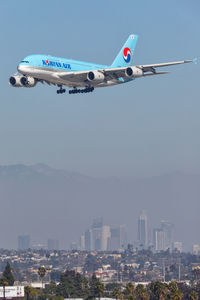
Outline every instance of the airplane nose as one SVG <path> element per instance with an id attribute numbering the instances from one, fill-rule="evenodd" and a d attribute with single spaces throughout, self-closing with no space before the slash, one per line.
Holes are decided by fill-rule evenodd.
<path id="1" fill-rule="evenodd" d="M 26 67 L 23 65 L 18 65 L 17 68 L 18 72 L 22 74 L 26 74 Z"/>
<path id="2" fill-rule="evenodd" d="M 22 70 L 22 66 L 18 65 L 17 68 L 18 72 L 20 72 L 21 74 Z"/>

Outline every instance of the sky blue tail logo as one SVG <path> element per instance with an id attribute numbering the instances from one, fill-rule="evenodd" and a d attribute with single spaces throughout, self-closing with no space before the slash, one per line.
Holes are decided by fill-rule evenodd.
<path id="1" fill-rule="evenodd" d="M 131 34 L 118 54 L 111 66 L 112 67 L 123 67 L 132 65 L 133 55 L 134 57 L 134 52 L 136 45 L 138 37 L 137 35 L 133 34 Z"/>

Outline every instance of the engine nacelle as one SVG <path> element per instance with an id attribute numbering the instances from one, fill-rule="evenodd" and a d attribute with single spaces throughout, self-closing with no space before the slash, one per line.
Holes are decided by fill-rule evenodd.
<path id="1" fill-rule="evenodd" d="M 35 78 L 29 76 L 25 77 L 27 76 L 22 76 L 20 79 L 20 84 L 21 82 L 22 86 L 27 87 L 33 87 L 35 86 L 37 82 Z"/>
<path id="2" fill-rule="evenodd" d="M 21 82 L 21 80 L 22 76 L 20 75 L 13 75 L 15 76 L 11 76 L 9 79 L 9 84 L 14 87 L 22 87 L 23 85 Z"/>
<path id="3" fill-rule="evenodd" d="M 141 69 L 134 66 L 132 67 L 128 67 L 125 71 L 126 76 L 130 78 L 135 78 L 142 77 L 143 75 L 143 71 Z"/>
<path id="4" fill-rule="evenodd" d="M 87 78 L 89 81 L 98 83 L 103 82 L 105 78 L 104 74 L 100 73 L 102 72 L 95 71 L 91 71 L 87 74 Z"/>

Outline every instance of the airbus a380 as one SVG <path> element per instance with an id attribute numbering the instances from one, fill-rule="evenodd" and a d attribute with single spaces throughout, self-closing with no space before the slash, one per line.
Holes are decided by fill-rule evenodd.
<path id="1" fill-rule="evenodd" d="M 9 80 L 10 85 L 14 87 L 34 87 L 38 82 L 56 85 L 59 87 L 56 94 L 61 94 L 66 92 L 66 89 L 62 86 L 67 86 L 73 89 L 68 90 L 70 94 L 92 92 L 94 88 L 105 87 L 129 82 L 137 78 L 168 73 L 169 72 L 157 72 L 156 69 L 158 68 L 187 63 L 192 62 L 192 60 L 187 60 L 154 64 L 133 66 L 132 63 L 135 52 L 135 49 L 138 37 L 136 34 L 131 34 L 120 51 L 113 62 L 110 66 L 102 65 L 80 61 L 51 56 L 49 55 L 30 55 L 24 58 L 19 64 L 17 68 L 19 73 L 10 77 Z"/>

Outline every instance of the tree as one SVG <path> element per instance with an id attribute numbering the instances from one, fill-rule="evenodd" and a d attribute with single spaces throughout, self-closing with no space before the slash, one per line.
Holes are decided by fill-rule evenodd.
<path id="1" fill-rule="evenodd" d="M 199 299 L 198 294 L 196 291 L 191 291 L 191 293 L 189 295 L 189 300 L 198 300 Z"/>
<path id="2" fill-rule="evenodd" d="M 13 286 L 15 281 L 14 277 L 12 273 L 11 267 L 8 261 L 5 268 L 5 269 L 3 273 L 3 277 L 7 280 L 9 286 Z"/>
<path id="3" fill-rule="evenodd" d="M 5 292 L 5 286 L 8 286 L 8 283 L 7 278 L 3 276 L 0 280 L 0 286 L 3 286 L 3 299 L 6 299 Z"/>
<path id="4" fill-rule="evenodd" d="M 133 294 L 135 289 L 134 286 L 135 285 L 131 282 L 130 282 L 126 284 L 125 293 L 128 294 Z"/>
<path id="5" fill-rule="evenodd" d="M 31 291 L 31 287 L 29 286 L 25 286 L 27 287 L 24 287 L 25 296 L 26 300 L 29 300 L 30 299 Z"/>
<path id="6" fill-rule="evenodd" d="M 58 296 L 62 296 L 65 298 L 70 298 L 68 297 L 77 298 L 86 298 L 84 297 L 88 296 L 88 290 L 89 290 L 88 286 L 88 282 L 86 278 L 80 274 L 73 271 L 68 271 L 68 270 L 61 274 L 60 280 L 60 284 L 57 286 L 56 291 L 56 295 Z"/>
<path id="7" fill-rule="evenodd" d="M 42 266 L 38 268 L 38 274 L 42 282 L 42 289 L 43 287 L 43 278 L 45 277 L 46 271 L 45 267 L 43 266 Z"/>
<path id="8" fill-rule="evenodd" d="M 174 292 L 178 290 L 178 286 L 176 282 L 172 281 L 173 282 L 170 282 L 168 286 L 169 286 L 169 288 L 170 292 Z"/>
<path id="9" fill-rule="evenodd" d="M 55 282 L 53 281 L 51 281 L 49 285 L 48 283 L 48 286 L 45 288 L 44 293 L 55 297 L 57 290 L 57 286 Z"/>
<path id="10" fill-rule="evenodd" d="M 60 280 L 61 272 L 59 271 L 52 271 L 50 274 L 51 281 L 59 282 Z"/>
<path id="11" fill-rule="evenodd" d="M 170 295 L 170 299 L 178 300 L 182 299 L 183 294 L 178 288 L 178 286 L 176 282 L 170 282 L 169 287 Z"/>
<path id="12" fill-rule="evenodd" d="M 100 300 L 101 296 L 105 295 L 104 294 L 104 284 L 100 282 L 99 282 L 96 287 L 96 292 Z"/>
<path id="13" fill-rule="evenodd" d="M 114 282 L 106 284 L 106 291 L 112 291 L 116 288 L 119 288 L 117 289 L 121 290 L 122 284 L 121 283 Z"/>
<path id="14" fill-rule="evenodd" d="M 115 287 L 111 294 L 111 296 L 117 300 L 121 298 L 121 292 L 119 288 L 117 287 Z"/>
<path id="15" fill-rule="evenodd" d="M 131 300 L 135 299 L 135 291 L 134 284 L 132 282 L 128 282 L 130 283 L 127 283 L 125 288 L 124 293 L 127 298 L 127 299 Z"/>
<path id="16" fill-rule="evenodd" d="M 183 295 L 183 293 L 179 290 L 177 290 L 171 293 L 170 294 L 170 299 L 177 300 L 181 300 Z"/>
<path id="17" fill-rule="evenodd" d="M 38 289 L 28 286 L 27 285 L 24 289 L 25 295 L 26 300 L 35 299 L 39 297 L 42 297 L 42 291 L 38 290 Z"/>
<path id="18" fill-rule="evenodd" d="M 99 297 L 99 299 L 102 295 L 103 297 L 104 291 L 104 286 L 102 282 L 101 284 L 101 281 L 97 278 L 95 274 L 93 274 L 89 282 L 90 288 L 90 297 L 95 298 L 95 297 Z"/>
<path id="19" fill-rule="evenodd" d="M 157 300 L 162 300 L 166 299 L 167 295 L 168 297 L 169 292 L 167 284 L 157 281 L 158 282 L 153 282 L 149 285 L 149 289 L 151 294 L 151 298 Z"/>
<path id="20" fill-rule="evenodd" d="M 148 292 L 142 284 L 138 284 L 136 288 L 136 298 L 140 300 L 149 300 L 150 298 L 150 296 Z"/>
<path id="21" fill-rule="evenodd" d="M 84 268 L 84 273 L 85 271 L 90 272 L 95 272 L 101 265 L 100 263 L 94 255 L 88 254 L 86 258 Z"/>

